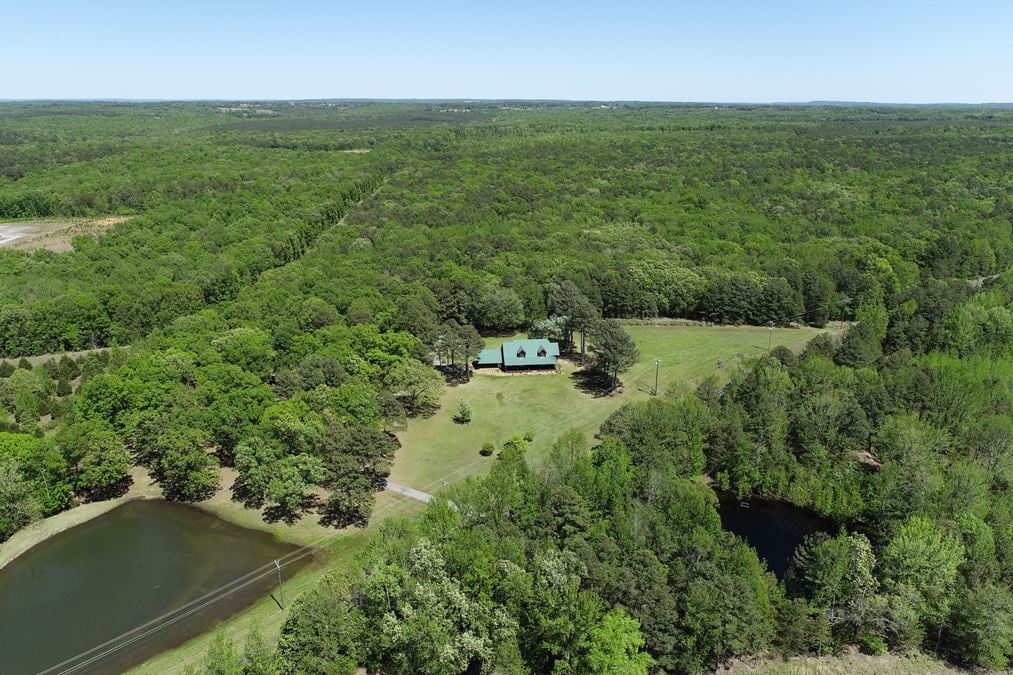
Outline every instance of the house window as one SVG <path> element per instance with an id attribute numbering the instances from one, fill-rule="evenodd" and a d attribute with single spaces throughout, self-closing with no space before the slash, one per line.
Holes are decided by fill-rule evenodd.
<path id="1" fill-rule="evenodd" d="M 522 359 L 526 358 L 526 353 L 523 348 L 519 348 L 517 352 L 517 358 Z"/>
<path id="2" fill-rule="evenodd" d="M 540 358 L 545 358 L 547 353 L 546 349 L 544 347 L 540 347 L 536 355 Z"/>

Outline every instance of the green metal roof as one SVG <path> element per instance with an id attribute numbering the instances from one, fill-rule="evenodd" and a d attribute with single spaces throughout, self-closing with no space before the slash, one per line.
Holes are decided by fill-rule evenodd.
<path id="1" fill-rule="evenodd" d="M 500 365 L 502 362 L 501 348 L 492 348 L 490 349 L 484 349 L 480 351 L 477 361 L 478 365 Z"/>
<path id="2" fill-rule="evenodd" d="M 504 342 L 500 347 L 481 350 L 478 356 L 477 366 L 500 365 L 511 367 L 555 366 L 559 353 L 559 344 L 546 339 L 524 339 Z"/>
<path id="3" fill-rule="evenodd" d="M 525 340 L 516 340 L 505 342 L 501 347 L 504 366 L 542 366 L 555 365 L 559 354 L 559 347 L 557 343 L 544 339 L 527 339 Z"/>

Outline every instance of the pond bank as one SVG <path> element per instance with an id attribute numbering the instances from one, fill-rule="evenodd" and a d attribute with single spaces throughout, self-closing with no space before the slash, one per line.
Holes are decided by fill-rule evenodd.
<path id="1" fill-rule="evenodd" d="M 121 497 L 102 501 L 83 504 L 36 522 L 17 532 L 0 545 L 0 570 L 24 553 L 54 536 L 71 528 L 80 525 L 100 516 L 130 501 L 141 499 L 156 499 L 162 496 L 161 489 L 152 482 L 146 471 L 138 467 L 133 467 L 131 471 L 132 483 L 130 489 Z"/>
<path id="2" fill-rule="evenodd" d="M 312 586 L 322 576 L 334 568 L 348 566 L 366 543 L 369 532 L 388 515 L 401 512 L 407 514 L 420 512 L 425 506 L 416 500 L 391 491 L 379 492 L 370 527 L 337 529 L 320 525 L 315 514 L 308 514 L 294 523 L 264 522 L 261 509 L 251 509 L 232 499 L 232 486 L 238 476 L 234 469 L 222 467 L 220 488 L 211 498 L 197 504 L 177 505 L 212 514 L 226 523 L 269 534 L 284 545 L 320 544 L 320 548 L 306 563 L 287 568 L 283 573 L 286 599 L 290 600 Z M 202 657 L 211 634 L 210 629 L 219 621 L 226 632 L 240 640 L 255 626 L 273 633 L 279 630 L 284 614 L 267 590 L 258 586 L 260 592 L 245 596 L 245 600 L 226 612 L 203 612 L 192 618 L 202 629 L 195 634 L 177 635 L 170 639 L 158 638 L 158 649 L 144 649 L 140 659 L 129 658 L 121 664 L 124 668 L 135 667 L 146 673 L 174 672 Z M 100 524 L 95 520 L 104 515 L 120 517 L 127 514 L 129 510 L 117 510 L 127 504 L 162 499 L 162 491 L 143 468 L 135 467 L 130 471 L 133 481 L 129 491 L 120 498 L 82 505 L 38 522 L 17 533 L 0 547 L 0 575 L 16 574 L 18 569 L 31 563 L 31 556 L 22 555 L 38 546 L 37 553 L 73 534 L 74 527 L 81 533 Z M 143 659 L 151 659 L 147 664 L 137 665 Z"/>
<path id="3" fill-rule="evenodd" d="M 36 672 L 51 667 L 85 673 L 121 672 L 166 649 L 178 646 L 274 591 L 277 584 L 273 562 L 280 560 L 288 578 L 313 561 L 309 552 L 293 544 L 281 542 L 269 533 L 241 528 L 193 506 L 156 499 L 133 499 L 95 519 L 56 535 L 14 560 L 0 575 L 0 635 L 4 635 L 4 672 L 14 675 Z"/>
<path id="4" fill-rule="evenodd" d="M 135 466 L 130 471 L 132 482 L 128 491 L 122 496 L 112 499 L 82 504 L 31 524 L 0 544 L 0 570 L 32 548 L 69 529 L 88 522 L 128 502 L 140 499 L 162 499 L 163 495 L 161 488 L 150 476 L 145 468 Z M 335 534 L 337 530 L 319 524 L 314 516 L 306 516 L 292 524 L 279 521 L 270 523 L 263 520 L 262 510 L 246 508 L 243 504 L 232 500 L 231 488 L 237 476 L 234 469 L 222 467 L 220 489 L 209 499 L 192 505 L 235 525 L 270 533 L 282 541 L 297 544 L 307 544 L 329 535 Z"/>

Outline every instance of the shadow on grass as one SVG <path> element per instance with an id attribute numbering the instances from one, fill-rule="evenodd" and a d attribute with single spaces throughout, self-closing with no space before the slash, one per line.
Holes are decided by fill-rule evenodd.
<path id="1" fill-rule="evenodd" d="M 443 376 L 449 386 L 453 387 L 469 383 L 472 376 L 473 370 L 469 367 L 469 371 L 465 371 L 464 366 L 458 365 L 454 366 L 448 365 L 440 365 L 435 367 Z"/>
<path id="2" fill-rule="evenodd" d="M 294 510 L 290 510 L 279 505 L 273 505 L 266 508 L 263 513 L 263 519 L 269 523 L 282 522 L 291 525 L 300 520 L 306 512 L 319 510 L 325 506 L 322 501 L 316 494 L 311 494 L 303 498 L 298 508 Z"/>
<path id="3" fill-rule="evenodd" d="M 241 476 L 236 478 L 231 487 L 232 501 L 239 502 L 246 508 L 257 509 L 261 508 L 264 504 L 263 496 L 254 494 L 246 485 Z"/>
<path id="4" fill-rule="evenodd" d="M 597 398 L 609 396 L 612 392 L 611 384 L 611 378 L 607 375 L 595 369 L 582 369 L 573 372 L 570 377 L 577 389 L 582 392 Z"/>
<path id="5" fill-rule="evenodd" d="M 264 509 L 263 514 L 264 522 L 271 523 L 283 522 L 288 525 L 292 525 L 303 517 L 301 511 L 292 512 L 278 505 L 273 505 Z"/>
<path id="6" fill-rule="evenodd" d="M 351 526 L 362 528 L 368 525 L 370 513 L 355 509 L 349 510 L 343 510 L 334 508 L 330 508 L 325 505 L 320 511 L 321 516 L 318 522 L 324 526 L 337 528 L 339 529 Z M 368 510 L 372 512 L 372 505 Z"/>
<path id="7" fill-rule="evenodd" d="M 95 502 L 118 498 L 124 496 L 130 489 L 134 482 L 132 476 L 128 475 L 116 483 L 102 490 L 97 490 L 87 494 L 85 501 L 90 502 Z"/>

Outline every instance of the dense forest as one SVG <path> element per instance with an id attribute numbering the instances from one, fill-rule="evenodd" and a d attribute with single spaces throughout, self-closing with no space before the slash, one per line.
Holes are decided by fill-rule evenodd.
<path id="1" fill-rule="evenodd" d="M 781 348 L 735 367 L 728 377 L 622 407 L 602 424 L 594 443 L 561 427 L 549 461 L 529 466 L 522 437 L 503 445 L 489 475 L 453 486 L 419 518 L 387 522 L 352 569 L 331 574 L 290 611 L 276 648 L 255 637 L 245 647 L 216 639 L 206 672 L 560 672 L 700 672 L 739 655 L 825 653 L 855 643 L 868 653 L 919 648 L 961 664 L 1002 669 L 1013 655 L 1013 112 L 981 109 L 524 104 L 386 104 L 307 102 L 288 104 L 0 104 L 0 219 L 27 221 L 129 215 L 103 233 L 75 235 L 71 252 L 0 250 L 0 541 L 40 517 L 123 492 L 133 466 L 146 468 L 171 500 L 198 501 L 220 487 L 219 465 L 236 468 L 235 497 L 285 520 L 314 515 L 335 526 L 364 525 L 392 464 L 405 419 L 432 412 L 446 383 L 433 355 L 457 366 L 475 357 L 484 336 L 530 330 L 592 353 L 604 387 L 616 383 L 635 349 L 616 320 L 678 318 L 718 324 L 849 326 L 843 337 L 819 336 L 800 354 Z M 776 579 L 747 544 L 722 528 L 710 484 L 736 496 L 784 500 L 827 516 L 840 530 L 805 542 L 784 579 Z"/>

